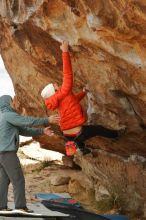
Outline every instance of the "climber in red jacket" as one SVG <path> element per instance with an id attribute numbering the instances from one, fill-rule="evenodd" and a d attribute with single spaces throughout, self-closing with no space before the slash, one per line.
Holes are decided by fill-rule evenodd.
<path id="1" fill-rule="evenodd" d="M 41 95 L 45 100 L 45 103 L 48 109 L 53 111 L 57 109 L 58 109 L 60 116 L 60 126 L 64 136 L 67 141 L 71 141 L 67 143 L 72 143 L 74 142 L 83 153 L 84 154 L 91 152 L 90 149 L 85 146 L 84 141 L 92 137 L 97 136 L 101 136 L 109 138 L 114 138 L 118 137 L 121 130 L 112 130 L 104 127 L 100 125 L 84 125 L 87 119 L 85 114 L 80 103 L 81 99 L 85 96 L 86 92 L 84 91 L 79 92 L 81 93 L 74 94 L 72 90 L 73 86 L 73 75 L 71 62 L 70 57 L 68 50 L 68 42 L 63 42 L 61 46 L 63 62 L 63 82 L 61 87 L 59 88 L 57 84 L 49 84 L 42 90 Z"/>

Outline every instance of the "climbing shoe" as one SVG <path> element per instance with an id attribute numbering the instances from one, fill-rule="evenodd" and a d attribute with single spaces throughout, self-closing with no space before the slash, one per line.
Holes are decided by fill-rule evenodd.
<path id="1" fill-rule="evenodd" d="M 124 128 L 123 128 L 119 130 L 118 131 L 118 137 L 120 137 L 126 133 L 127 129 L 126 127 Z"/>
<path id="2" fill-rule="evenodd" d="M 146 129 L 146 124 L 142 123 L 140 123 L 140 127 L 143 129 Z"/>
<path id="3" fill-rule="evenodd" d="M 79 148 L 79 149 L 82 153 L 84 155 L 91 153 L 91 149 L 90 149 L 86 147 L 82 148 Z"/>
<path id="4" fill-rule="evenodd" d="M 66 155 L 69 156 L 73 156 L 76 152 L 77 148 L 77 144 L 73 141 L 68 141 L 65 143 Z"/>

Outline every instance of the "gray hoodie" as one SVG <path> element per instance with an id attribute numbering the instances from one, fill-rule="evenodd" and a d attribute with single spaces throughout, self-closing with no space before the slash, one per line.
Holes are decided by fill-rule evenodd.
<path id="1" fill-rule="evenodd" d="M 19 115 L 11 106 L 10 104 L 12 100 L 11 96 L 7 95 L 5 95 L 0 97 L 0 152 L 7 151 L 17 151 L 19 146 L 19 135 L 26 136 L 33 136 L 42 135 L 43 133 L 43 129 L 41 128 L 28 128 L 35 126 L 44 125 L 44 126 L 48 125 L 48 118 L 46 117 L 42 118 L 38 117 L 28 117 Z"/>

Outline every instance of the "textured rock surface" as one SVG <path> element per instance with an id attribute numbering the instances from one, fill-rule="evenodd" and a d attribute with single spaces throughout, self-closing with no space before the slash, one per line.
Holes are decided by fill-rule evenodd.
<path id="1" fill-rule="evenodd" d="M 125 188 L 128 187 L 142 197 L 141 201 L 146 199 L 144 191 L 145 173 L 145 162 L 139 161 L 140 165 L 137 164 L 136 154 L 145 157 L 146 153 L 145 143 L 146 139 L 145 131 L 138 125 L 142 122 L 146 124 L 146 91 L 145 87 L 146 83 L 146 42 L 146 2 L 143 0 L 49 0 L 0 0 L 0 44 L 1 54 L 7 70 L 12 78 L 17 96 L 21 106 L 25 108 L 28 115 L 47 115 L 40 93 L 41 89 L 48 83 L 54 81 L 61 83 L 62 71 L 61 53 L 59 47 L 61 41 L 65 39 L 69 40 L 71 47 L 72 62 L 73 66 L 75 83 L 75 91 L 79 91 L 85 84 L 88 84 L 90 91 L 89 97 L 84 100 L 83 104 L 88 111 L 89 121 L 92 123 L 99 123 L 110 128 L 117 129 L 127 126 L 127 134 L 115 141 L 108 140 L 101 138 L 95 138 L 91 141 L 95 147 L 110 152 L 114 153 L 118 156 L 112 160 L 109 153 L 106 156 L 108 162 L 106 166 L 107 170 L 103 168 L 106 162 L 99 157 L 96 157 L 94 164 L 89 162 L 95 177 L 99 172 L 94 172 L 95 168 L 99 169 L 98 164 L 99 160 L 101 164 L 101 172 L 106 172 L 112 166 L 114 169 L 110 176 L 105 175 L 106 180 L 110 179 L 118 183 L 125 182 L 125 185 L 119 184 Z M 40 140 L 45 148 L 53 149 L 57 151 L 64 152 L 62 136 L 58 134 L 53 138 L 42 137 Z M 124 161 L 133 155 L 134 161 L 132 164 Z M 87 163 L 85 165 L 81 163 L 84 169 L 88 170 Z M 120 160 L 120 156 L 125 159 L 121 164 Z M 119 178 L 124 173 L 123 179 Z M 141 208 L 145 202 L 141 202 Z M 136 201 L 139 201 L 136 196 Z"/>

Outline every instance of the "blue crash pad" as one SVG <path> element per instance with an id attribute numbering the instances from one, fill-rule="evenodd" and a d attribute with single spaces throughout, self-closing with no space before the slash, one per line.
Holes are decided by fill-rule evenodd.
<path id="1" fill-rule="evenodd" d="M 103 216 L 111 220 L 129 220 L 129 218 L 128 217 L 124 215 L 112 214 L 107 214 L 103 215 L 100 216 Z"/>
<path id="2" fill-rule="evenodd" d="M 61 203 L 65 205 L 71 205 L 77 207 L 81 207 L 80 203 L 73 199 L 68 195 L 63 194 L 49 193 L 45 194 L 47 193 L 43 194 L 44 193 L 37 193 L 39 194 L 35 194 L 35 197 L 40 200 L 42 201 L 45 200 L 54 202 L 59 203 Z"/>

